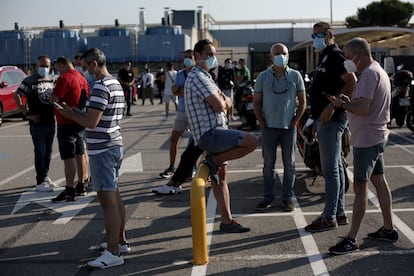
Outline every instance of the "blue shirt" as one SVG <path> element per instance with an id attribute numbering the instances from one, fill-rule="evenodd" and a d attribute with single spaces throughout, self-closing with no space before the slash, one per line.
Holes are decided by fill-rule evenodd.
<path id="1" fill-rule="evenodd" d="M 186 73 L 185 69 L 181 69 L 176 75 L 175 80 L 175 85 L 176 85 L 180 88 L 184 88 L 184 86 L 186 78 Z M 178 96 L 178 111 L 185 112 L 185 108 L 184 97 L 182 96 Z"/>
<path id="2" fill-rule="evenodd" d="M 296 103 L 297 94 L 306 92 L 303 79 L 300 73 L 296 70 L 287 67 L 284 76 L 277 78 L 273 68 L 270 67 L 259 74 L 256 81 L 255 88 L 255 93 L 262 94 L 262 112 L 265 122 L 266 127 L 271 128 L 275 128 L 288 129 L 291 124 L 291 122 L 296 113 L 297 101 Z"/>

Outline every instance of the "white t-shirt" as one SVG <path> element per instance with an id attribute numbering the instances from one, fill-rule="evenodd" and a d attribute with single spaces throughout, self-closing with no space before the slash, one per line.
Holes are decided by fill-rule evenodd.
<path id="1" fill-rule="evenodd" d="M 164 95 L 172 95 L 172 89 L 171 89 L 175 82 L 175 79 L 177 72 L 178 71 L 172 70 L 165 72 L 165 84 Z"/>

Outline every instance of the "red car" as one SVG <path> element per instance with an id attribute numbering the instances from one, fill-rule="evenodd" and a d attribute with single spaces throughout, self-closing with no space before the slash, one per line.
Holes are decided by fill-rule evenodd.
<path id="1" fill-rule="evenodd" d="M 13 97 L 15 92 L 18 88 L 20 84 L 26 76 L 26 74 L 22 70 L 15 66 L 2 66 L 0 69 L 0 127 L 3 122 L 3 117 L 4 117 L 16 114 L 20 112 L 15 102 Z"/>

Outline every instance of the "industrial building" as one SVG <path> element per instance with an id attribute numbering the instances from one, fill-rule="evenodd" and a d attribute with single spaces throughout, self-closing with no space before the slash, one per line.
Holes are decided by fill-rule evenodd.
<path id="1" fill-rule="evenodd" d="M 269 63 L 268 53 L 271 45 L 276 42 L 286 43 L 290 50 L 290 65 L 302 71 L 307 72 L 311 71 L 317 57 L 312 48 L 310 36 L 313 26 L 319 19 L 268 20 L 242 21 L 216 21 L 210 14 L 204 14 L 202 9 L 194 10 L 171 10 L 166 8 L 159 24 L 145 24 L 145 12 L 143 8 L 139 12 L 139 22 L 135 25 L 120 25 L 116 18 L 113 26 L 65 26 L 62 20 L 57 27 L 19 29 L 17 22 L 13 31 L 0 31 L 0 65 L 16 65 L 27 71 L 31 69 L 40 54 L 47 54 L 53 60 L 63 55 L 73 58 L 77 53 L 83 53 L 86 49 L 94 47 L 102 49 L 106 55 L 109 69 L 114 71 L 127 62 L 132 62 L 134 69 L 139 71 L 147 67 L 156 69 L 168 62 L 176 63 L 179 69 L 183 51 L 190 48 L 201 38 L 210 38 L 216 45 L 219 64 L 223 64 L 225 58 L 229 57 L 235 60 L 243 57 L 247 60 L 253 74 L 262 71 Z M 410 28 L 382 27 L 371 27 L 348 29 L 334 21 L 336 42 L 343 44 L 350 38 L 357 36 L 364 37 L 371 43 L 375 57 L 380 61 L 386 55 L 414 55 L 414 29 Z M 236 29 L 220 28 L 228 25 L 239 26 L 251 24 L 255 28 Z M 276 28 L 268 28 L 269 24 L 273 25 L 278 24 L 290 25 L 290 27 Z M 306 27 L 297 27 L 299 24 Z"/>

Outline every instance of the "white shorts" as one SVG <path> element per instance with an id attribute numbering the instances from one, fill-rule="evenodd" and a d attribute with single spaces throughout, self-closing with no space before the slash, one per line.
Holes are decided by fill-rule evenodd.
<path id="1" fill-rule="evenodd" d="M 172 102 L 178 104 L 178 97 L 174 95 L 170 94 L 163 94 L 163 102 L 167 104 L 168 103 L 171 101 Z"/>
<path id="2" fill-rule="evenodd" d="M 174 123 L 173 130 L 174 131 L 186 131 L 189 127 L 188 119 L 187 116 L 186 112 L 181 111 L 177 111 Z"/>

